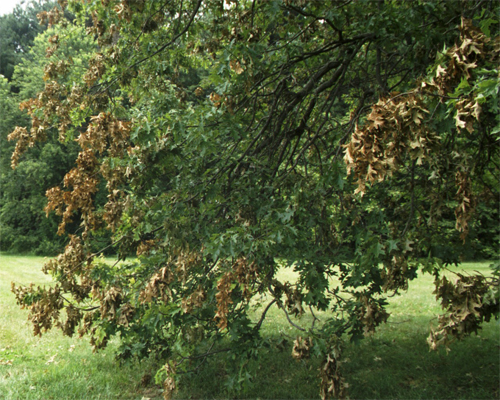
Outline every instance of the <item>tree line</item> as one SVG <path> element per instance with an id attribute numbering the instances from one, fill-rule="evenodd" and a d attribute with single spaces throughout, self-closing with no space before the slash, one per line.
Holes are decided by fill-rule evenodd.
<path id="1" fill-rule="evenodd" d="M 31 1 L 24 7 L 18 5 L 12 13 L 0 17 L 0 108 L 1 115 L 0 128 L 0 250 L 15 253 L 28 253 L 42 255 L 55 255 L 65 247 L 66 238 L 57 235 L 57 218 L 53 215 L 46 215 L 44 209 L 47 203 L 45 194 L 47 190 L 61 183 L 67 170 L 73 165 L 78 147 L 70 141 L 60 142 L 54 132 L 48 132 L 47 142 L 34 145 L 30 153 L 25 155 L 15 170 L 11 169 L 11 157 L 16 144 L 6 138 L 16 126 L 30 127 L 30 121 L 26 113 L 18 106 L 24 101 L 34 97 L 44 88 L 43 68 L 47 59 L 46 48 L 46 39 L 54 34 L 54 28 L 48 29 L 47 24 L 40 24 L 37 15 L 42 12 L 50 11 L 56 3 L 52 1 Z M 82 30 L 67 47 L 67 55 L 82 64 L 94 47 L 92 40 L 86 40 Z M 78 225 L 74 224 L 70 231 L 77 231 Z"/>

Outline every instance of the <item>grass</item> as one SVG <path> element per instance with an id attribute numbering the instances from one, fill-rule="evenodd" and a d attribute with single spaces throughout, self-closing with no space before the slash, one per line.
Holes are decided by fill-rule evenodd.
<path id="1" fill-rule="evenodd" d="M 496 320 L 484 325 L 478 336 L 472 336 L 461 342 L 454 342 L 448 355 L 444 349 L 437 352 L 430 352 L 426 341 L 431 324 L 437 325 L 436 317 L 442 311 L 433 294 L 433 276 L 425 275 L 412 282 L 407 292 L 390 299 L 388 311 L 392 314 L 388 323 L 380 327 L 376 334 L 356 344 L 347 344 L 344 354 L 347 361 L 343 366 L 344 375 L 350 387 L 349 391 L 351 399 L 499 399 L 500 375 L 500 324 Z M 318 385 L 317 370 L 321 360 L 311 359 L 308 363 L 294 360 L 290 357 L 293 339 L 302 333 L 289 325 L 284 315 L 272 308 L 263 326 L 263 335 L 269 339 L 271 346 L 263 356 L 262 367 L 255 378 L 254 384 L 244 396 L 248 399 L 305 399 L 318 398 Z M 184 383 L 184 387 L 178 394 L 177 399 L 192 398 L 236 398 L 236 394 L 224 386 L 224 368 L 225 362 L 223 358 L 209 362 L 199 374 Z M 466 263 L 455 269 L 489 274 L 487 263 Z M 296 278 L 292 272 L 282 272 L 281 278 L 292 281 Z M 304 316 L 301 325 L 306 326 L 311 322 Z"/>
<path id="2" fill-rule="evenodd" d="M 348 361 L 344 365 L 344 374 L 350 386 L 350 396 L 354 399 L 499 399 L 500 355 L 500 326 L 497 320 L 485 324 L 480 334 L 453 344 L 448 355 L 444 350 L 429 352 L 426 340 L 430 326 L 441 311 L 432 294 L 432 276 L 422 276 L 411 284 L 408 292 L 392 298 L 389 307 L 391 318 L 375 335 L 357 344 L 347 344 L 344 355 Z M 66 338 L 57 331 L 49 332 L 41 338 L 34 338 L 26 319 L 27 313 L 16 306 L 10 290 L 10 282 L 48 284 L 50 280 L 39 271 L 44 261 L 39 257 L 0 256 L 0 399 L 160 399 L 160 389 L 152 384 L 141 385 L 141 378 L 155 372 L 149 362 L 118 365 L 114 359 L 115 341 L 104 351 L 94 355 L 86 339 Z M 288 324 L 283 314 L 272 307 L 262 329 L 270 345 L 264 352 L 254 383 L 243 397 L 250 399 L 301 399 L 318 398 L 317 359 L 312 359 L 308 362 L 296 362 L 290 356 L 293 338 L 300 333 Z M 175 399 L 197 399 L 236 398 L 236 394 L 226 386 L 225 357 L 208 360 L 198 374 L 182 380 Z M 460 266 L 467 271 L 488 272 L 488 263 L 467 263 Z M 293 280 L 294 274 L 283 272 L 285 278 Z M 308 323 L 305 318 L 300 324 Z"/>
<path id="3" fill-rule="evenodd" d="M 430 352 L 426 342 L 430 325 L 437 325 L 436 315 L 442 312 L 434 297 L 430 295 L 433 288 L 432 277 L 427 275 L 421 277 L 410 285 L 408 292 L 392 299 L 389 308 L 391 319 L 373 337 L 348 350 L 349 357 L 353 362 L 346 364 L 346 375 L 352 384 L 351 394 L 353 398 L 460 399 L 499 399 L 500 373 L 499 365 L 500 349 L 500 326 L 498 321 L 492 321 L 484 325 L 478 336 L 474 335 L 460 342 L 453 343 L 449 355 L 443 348 L 436 352 Z M 466 263 L 457 268 L 470 272 L 477 271 L 488 275 L 488 263 Z"/>
<path id="4" fill-rule="evenodd" d="M 32 282 L 42 285 L 50 283 L 50 279 L 40 271 L 44 261 L 41 257 L 23 257 L 0 255 L 0 399 L 136 399 L 147 398 L 151 393 L 158 394 L 157 388 L 140 386 L 140 381 L 143 374 L 150 372 L 147 365 L 119 365 L 115 362 L 113 353 L 116 343 L 112 343 L 106 350 L 93 355 L 91 346 L 83 339 L 65 337 L 57 330 L 51 331 L 41 337 L 34 337 L 27 319 L 27 312 L 18 307 L 10 290 L 10 283 L 25 284 Z"/>

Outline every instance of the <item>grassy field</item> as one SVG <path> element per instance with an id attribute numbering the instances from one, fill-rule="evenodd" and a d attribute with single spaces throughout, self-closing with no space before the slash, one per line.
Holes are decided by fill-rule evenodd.
<path id="1" fill-rule="evenodd" d="M 93 354 L 90 346 L 85 339 L 63 337 L 61 333 L 55 330 L 46 334 L 42 338 L 34 337 L 27 321 L 27 311 L 19 309 L 10 290 L 11 282 L 26 284 L 32 282 L 39 284 L 47 284 L 51 280 L 40 272 L 44 261 L 41 257 L 23 257 L 0 255 L 0 399 L 132 399 L 146 397 L 153 391 L 157 395 L 157 388 L 145 388 L 138 386 L 142 375 L 148 371 L 139 366 L 118 366 L 114 360 L 113 351 L 114 343 L 102 353 Z"/>
<path id="2" fill-rule="evenodd" d="M 480 334 L 454 344 L 449 355 L 445 351 L 429 352 L 426 342 L 430 325 L 440 311 L 432 293 L 432 277 L 424 276 L 413 282 L 408 292 L 390 300 L 391 319 L 375 335 L 355 345 L 348 345 L 345 351 L 344 371 L 352 399 L 499 399 L 500 355 L 500 326 L 497 320 L 486 324 Z M 148 362 L 137 364 L 132 363 L 119 365 L 114 360 L 115 341 L 103 352 L 94 355 L 85 339 L 66 338 L 56 331 L 48 333 L 41 338 L 34 338 L 26 318 L 27 311 L 17 308 L 10 290 L 10 282 L 47 284 L 50 280 L 40 272 L 44 259 L 37 257 L 0 256 L 0 399 L 155 399 L 161 396 L 160 389 L 153 384 L 141 385 L 141 379 L 153 373 L 154 367 Z M 290 356 L 293 339 L 298 333 L 278 310 L 272 309 L 262 329 L 271 343 L 252 385 L 244 397 L 250 399 L 305 399 L 318 397 L 317 367 L 320 360 L 312 360 L 308 363 L 294 361 Z M 215 358 L 206 363 L 197 375 L 183 381 L 175 398 L 182 399 L 215 398 L 235 398 L 235 394 L 225 386 L 224 360 Z M 488 273 L 488 263 L 466 263 L 460 268 Z"/>

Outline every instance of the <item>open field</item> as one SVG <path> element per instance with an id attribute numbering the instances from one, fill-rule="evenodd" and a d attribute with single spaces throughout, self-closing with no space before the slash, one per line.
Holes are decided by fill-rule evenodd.
<path id="1" fill-rule="evenodd" d="M 459 399 L 499 399 L 500 355 L 500 326 L 497 320 L 488 323 L 480 333 L 452 346 L 452 351 L 448 354 L 443 350 L 430 353 L 426 341 L 429 329 L 440 309 L 432 294 L 432 276 L 423 276 L 411 284 L 408 292 L 390 300 L 391 319 L 374 336 L 356 344 L 348 344 L 344 354 L 349 360 L 344 366 L 346 380 L 350 385 L 350 394 L 353 399 L 395 398 L 404 399 Z M 150 362 L 119 364 L 114 361 L 113 351 L 117 343 L 113 343 L 104 351 L 94 355 L 85 339 L 63 337 L 58 331 L 49 332 L 41 338 L 34 338 L 26 319 L 26 311 L 18 308 L 10 291 L 11 282 L 45 284 L 51 281 L 40 272 L 43 258 L 0 255 L 0 399 L 127 399 L 160 398 L 162 392 L 153 382 L 143 378 L 153 373 L 154 367 Z M 263 328 L 270 345 L 253 384 L 244 398 L 292 399 L 317 398 L 318 388 L 315 374 L 320 360 L 311 360 L 310 364 L 294 361 L 290 356 L 292 342 L 297 333 L 278 310 L 272 308 Z M 234 393 L 225 385 L 223 360 L 216 358 L 207 362 L 197 375 L 185 379 L 175 398 L 235 398 Z M 461 268 L 488 273 L 488 263 L 465 263 Z"/>

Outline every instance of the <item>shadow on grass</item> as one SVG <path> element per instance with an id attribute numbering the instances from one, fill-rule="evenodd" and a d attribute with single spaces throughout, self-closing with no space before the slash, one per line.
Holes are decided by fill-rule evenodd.
<path id="1" fill-rule="evenodd" d="M 499 399 L 499 333 L 500 327 L 497 321 L 486 324 L 480 334 L 452 344 L 448 355 L 444 349 L 430 353 L 426 340 L 428 333 L 428 319 L 414 317 L 411 321 L 385 325 L 373 336 L 357 343 L 348 343 L 344 352 L 343 374 L 349 385 L 350 399 Z M 211 399 L 232 398 L 261 399 L 310 399 L 319 398 L 318 368 L 321 360 L 313 358 L 306 362 L 294 360 L 291 356 L 292 340 L 283 341 L 281 336 L 273 336 L 268 339 L 272 346 L 267 349 L 251 386 L 247 392 L 238 396 L 226 386 L 225 360 L 221 358 L 208 361 L 198 373 L 182 379 L 180 391 L 173 398 L 180 399 Z"/>
<path id="2" fill-rule="evenodd" d="M 350 393 L 352 398 L 359 399 L 373 398 L 382 399 L 499 399 L 499 378 L 500 374 L 499 359 L 499 322 L 494 321 L 484 325 L 478 336 L 474 335 L 460 342 L 455 342 L 450 345 L 451 351 L 447 354 L 443 347 L 436 352 L 430 352 L 426 340 L 428 333 L 421 329 L 426 326 L 425 318 L 419 319 L 415 318 L 411 323 L 401 324 L 396 327 L 389 324 L 383 327 L 377 335 L 364 341 L 356 346 L 349 346 L 345 354 L 351 361 L 345 364 L 344 374 L 351 385 Z M 414 327 L 423 327 L 414 331 Z"/>

